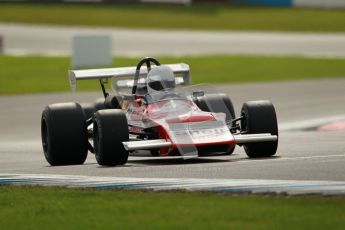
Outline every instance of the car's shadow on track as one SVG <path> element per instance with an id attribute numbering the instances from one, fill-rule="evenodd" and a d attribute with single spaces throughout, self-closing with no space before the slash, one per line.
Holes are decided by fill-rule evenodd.
<path id="1" fill-rule="evenodd" d="M 140 165 L 160 166 L 163 165 L 178 165 L 199 164 L 217 163 L 246 162 L 266 160 L 271 160 L 276 159 L 281 157 L 277 156 L 262 158 L 257 158 L 253 159 L 246 157 L 240 157 L 236 154 L 230 156 L 205 157 L 199 157 L 187 159 L 181 158 L 183 157 L 173 158 L 166 158 L 162 157 L 143 159 L 132 159 L 128 160 L 129 165 L 126 166 L 133 167 Z"/>
<path id="2" fill-rule="evenodd" d="M 228 162 L 228 160 L 224 159 L 220 159 L 200 158 L 185 159 L 181 158 L 167 159 L 162 158 L 152 159 L 153 158 L 149 159 L 131 160 L 129 160 L 128 163 L 140 164 L 151 165 L 169 165 L 188 164 L 192 164 L 209 163 L 224 162 Z"/>
<path id="3" fill-rule="evenodd" d="M 126 165 L 116 166 L 115 168 L 133 168 L 137 167 L 154 166 L 179 165 L 188 165 L 201 164 L 224 163 L 248 163 L 252 162 L 272 160 L 281 159 L 281 156 L 276 156 L 261 158 L 249 158 L 240 154 L 232 154 L 231 156 L 227 155 L 223 155 L 210 157 L 211 156 L 205 157 L 198 157 L 186 159 L 182 157 L 150 157 L 147 155 L 141 155 L 140 158 L 130 157 Z M 98 162 L 86 162 L 82 165 L 91 167 L 95 166 L 98 168 L 114 168 L 113 166 L 101 166 L 96 163 Z M 66 165 L 64 166 L 58 166 L 61 167 L 78 167 L 81 165 Z M 45 165 L 46 168 L 57 167 L 55 166 Z"/>

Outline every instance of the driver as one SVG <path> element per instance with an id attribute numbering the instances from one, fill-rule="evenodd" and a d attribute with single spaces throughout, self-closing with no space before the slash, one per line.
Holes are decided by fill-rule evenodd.
<path id="1" fill-rule="evenodd" d="M 147 86 L 148 92 L 149 94 L 154 93 L 156 92 L 154 91 L 162 91 L 173 90 L 175 87 L 175 79 L 173 71 L 167 66 L 158 66 L 150 70 L 147 76 Z"/>
<path id="2" fill-rule="evenodd" d="M 147 86 L 147 95 L 144 96 L 145 100 L 149 103 L 160 100 L 165 99 L 168 97 L 179 97 L 173 92 L 175 88 L 175 77 L 173 71 L 167 66 L 156 66 L 155 68 L 151 69 L 152 70 L 148 73 L 146 82 Z"/>

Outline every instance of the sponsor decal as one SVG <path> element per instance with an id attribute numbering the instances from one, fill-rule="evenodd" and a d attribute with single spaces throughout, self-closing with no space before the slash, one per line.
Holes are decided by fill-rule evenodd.
<path id="1" fill-rule="evenodd" d="M 169 129 L 173 139 L 175 143 L 180 144 L 189 144 L 198 143 L 211 142 L 209 143 L 215 142 L 228 141 L 232 139 L 231 134 L 226 125 L 221 121 L 212 121 L 210 122 L 199 122 L 187 123 L 173 124 L 169 124 Z"/>

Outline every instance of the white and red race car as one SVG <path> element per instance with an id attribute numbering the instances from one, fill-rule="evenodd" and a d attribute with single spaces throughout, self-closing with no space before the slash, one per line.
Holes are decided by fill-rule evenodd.
<path id="1" fill-rule="evenodd" d="M 195 90 L 199 86 L 181 86 L 190 84 L 190 73 L 188 64 L 178 64 L 162 65 L 155 58 L 144 58 L 134 67 L 81 70 L 72 70 L 69 74 L 71 86 L 74 90 L 78 80 L 99 79 L 105 99 L 94 106 L 82 106 L 76 102 L 54 104 L 47 106 L 42 113 L 41 125 L 42 143 L 45 157 L 50 165 L 84 164 L 88 151 L 95 154 L 97 162 L 101 165 L 122 165 L 126 163 L 129 155 L 136 151 L 149 150 L 153 156 L 181 156 L 185 158 L 226 154 L 231 155 L 236 145 L 244 146 L 245 151 L 249 157 L 268 157 L 276 154 L 278 143 L 278 129 L 275 109 L 270 101 L 251 101 L 243 104 L 240 115 L 236 118 L 232 103 L 228 95 L 202 90 Z M 104 85 L 110 78 L 116 93 L 112 96 L 107 92 Z M 121 89 L 131 87 L 131 92 L 122 94 Z M 148 67 L 140 69 L 144 63 Z"/>

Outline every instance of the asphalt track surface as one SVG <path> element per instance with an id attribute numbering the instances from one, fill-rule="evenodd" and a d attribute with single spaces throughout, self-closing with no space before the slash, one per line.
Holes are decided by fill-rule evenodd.
<path id="1" fill-rule="evenodd" d="M 254 160 L 248 159 L 242 148 L 237 148 L 232 156 L 207 157 L 186 160 L 180 159 L 168 159 L 148 157 L 130 157 L 127 165 L 116 167 L 102 167 L 97 164 L 93 155 L 89 154 L 85 165 L 51 167 L 45 160 L 42 152 L 40 140 L 40 118 L 41 112 L 45 105 L 57 102 L 71 101 L 88 102 L 102 95 L 98 93 L 79 93 L 45 94 L 14 96 L 0 96 L 1 111 L 0 116 L 0 174 L 6 173 L 15 174 L 52 174 L 98 176 L 144 178 L 195 178 L 218 179 L 306 180 L 345 181 L 345 132 L 315 132 L 313 128 L 328 122 L 345 119 L 345 79 L 328 79 L 326 80 L 286 82 L 278 83 L 226 85 L 217 86 L 218 91 L 229 94 L 233 100 L 237 114 L 243 101 L 262 99 L 269 99 L 275 104 L 281 129 L 279 147 L 276 156 L 271 158 Z"/>
<path id="2" fill-rule="evenodd" d="M 26 55 L 30 54 L 43 55 L 70 55 L 72 48 L 72 40 L 74 35 L 99 34 L 109 34 L 112 38 L 112 45 L 113 55 L 118 56 L 122 56 L 193 55 L 244 54 L 255 55 L 294 55 L 324 57 L 324 56 L 337 57 L 345 57 L 345 34 L 341 33 L 334 34 L 316 33 L 290 33 L 268 32 L 199 31 L 175 30 L 159 30 L 111 28 L 64 27 L 62 26 L 43 26 L 16 24 L 8 24 L 0 24 L 0 35 L 4 40 L 4 50 L 6 54 Z"/>

